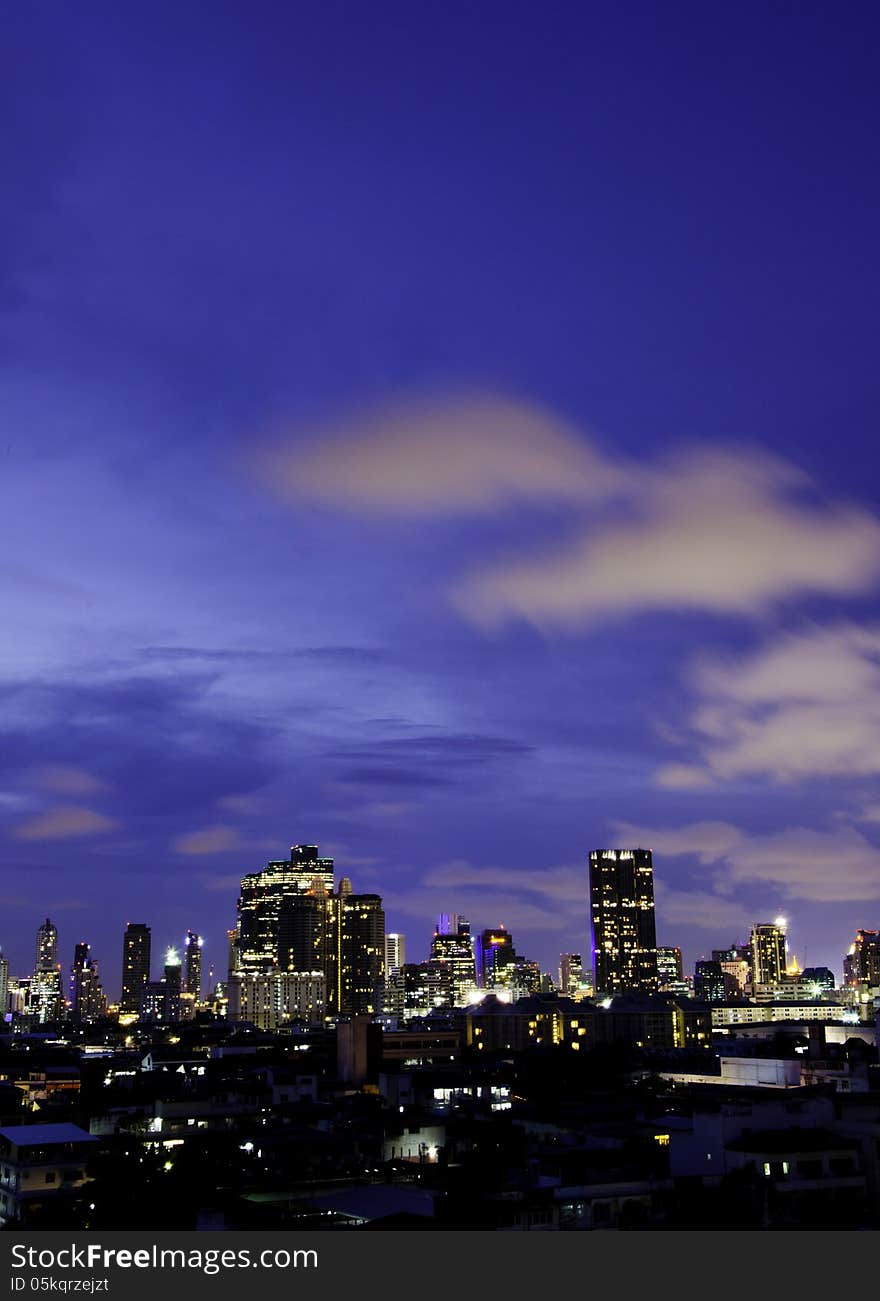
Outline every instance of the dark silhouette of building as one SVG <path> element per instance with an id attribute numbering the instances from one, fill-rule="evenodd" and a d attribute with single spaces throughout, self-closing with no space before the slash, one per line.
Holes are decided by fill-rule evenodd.
<path id="1" fill-rule="evenodd" d="M 124 934 L 122 981 L 120 1012 L 140 1014 L 145 989 L 150 977 L 151 959 L 151 928 L 144 924 L 129 923 Z"/>
<path id="2" fill-rule="evenodd" d="M 657 954 L 652 856 L 650 850 L 638 849 L 605 849 L 591 852 L 589 862 L 589 880 L 595 990 L 600 993 L 610 994 L 630 990 L 654 993 L 658 988 Z"/>

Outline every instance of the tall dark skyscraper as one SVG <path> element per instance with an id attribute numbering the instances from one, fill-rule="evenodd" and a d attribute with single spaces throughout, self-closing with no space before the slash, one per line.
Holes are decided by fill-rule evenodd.
<path id="1" fill-rule="evenodd" d="M 476 949 L 476 959 L 478 982 L 482 988 L 489 989 L 504 987 L 509 983 L 509 977 L 517 958 L 513 943 L 512 934 L 501 924 L 497 928 L 485 929 L 480 935 Z"/>
<path id="2" fill-rule="evenodd" d="M 122 974 L 122 990 L 120 1002 L 120 1012 L 140 1014 L 145 989 L 150 977 L 151 961 L 151 931 L 148 925 L 129 923 L 124 935 Z"/>
<path id="3" fill-rule="evenodd" d="M 332 894 L 334 886 L 334 859 L 319 856 L 318 847 L 313 845 L 296 845 L 291 848 L 290 860 L 271 860 L 263 871 L 243 876 L 238 906 L 238 969 L 242 971 L 270 971 L 279 965 L 285 905 L 292 899 L 307 894 Z"/>
<path id="4" fill-rule="evenodd" d="M 385 916 L 380 895 L 351 893 L 339 898 L 338 1008 L 341 1013 L 350 1015 L 377 1012 L 381 1009 L 384 978 L 385 936 Z"/>
<path id="5" fill-rule="evenodd" d="M 56 928 L 48 916 L 37 930 L 35 956 L 35 972 L 46 972 L 55 969 L 57 962 L 58 933 Z"/>
<path id="6" fill-rule="evenodd" d="M 191 930 L 187 930 L 185 945 L 183 983 L 183 991 L 192 997 L 194 1003 L 198 1004 L 201 1000 L 201 965 L 202 937 Z"/>
<path id="7" fill-rule="evenodd" d="M 380 1010 L 385 961 L 384 913 L 379 895 L 354 895 L 349 878 L 343 877 L 334 893 L 334 860 L 320 856 L 316 845 L 292 846 L 290 860 L 271 861 L 262 872 L 246 875 L 242 880 L 234 947 L 235 970 L 229 981 L 230 1015 L 237 1015 L 236 983 L 240 984 L 249 976 L 260 973 L 323 974 L 327 1015 L 369 1012 Z"/>
<path id="8" fill-rule="evenodd" d="M 90 957 L 90 947 L 88 943 L 82 942 L 75 945 L 74 959 L 70 974 L 70 1019 L 77 1023 L 90 1022 L 103 1015 L 106 1007 L 106 1000 L 100 983 L 97 963 Z"/>
<path id="9" fill-rule="evenodd" d="M 599 993 L 610 994 L 626 990 L 656 992 L 658 988 L 657 954 L 652 856 L 650 850 L 639 849 L 604 849 L 591 852 L 589 860 L 589 884 L 595 990 Z"/>
<path id="10" fill-rule="evenodd" d="M 786 937 L 784 919 L 771 923 L 756 923 L 751 931 L 751 979 L 753 985 L 770 986 L 778 985 L 786 971 Z"/>
<path id="11" fill-rule="evenodd" d="M 676 946 L 661 946 L 657 948 L 658 960 L 658 979 L 660 991 L 673 985 L 683 982 L 683 962 L 681 949 Z"/>

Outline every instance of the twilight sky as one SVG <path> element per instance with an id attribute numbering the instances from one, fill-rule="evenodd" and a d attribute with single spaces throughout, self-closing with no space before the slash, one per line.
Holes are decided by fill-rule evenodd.
<path id="1" fill-rule="evenodd" d="M 16 974 L 31 970 L 34 931 L 47 910 L 59 926 L 64 967 L 85 938 L 117 995 L 124 922 L 150 922 L 155 952 L 197 928 L 221 976 L 239 878 L 298 841 L 319 842 L 360 890 L 378 890 L 418 961 L 440 910 L 466 913 L 475 928 L 505 922 L 520 949 L 555 970 L 561 950 L 586 949 L 586 856 L 591 847 L 640 844 L 654 849 L 660 942 L 682 944 L 688 963 L 784 911 L 800 961 L 839 967 L 855 926 L 880 926 L 880 536 L 877 342 L 880 100 L 875 83 L 880 16 L 875 5 L 582 3 L 216 3 L 209 5 L 32 2 L 4 13 L 0 72 L 0 455 L 4 544 L 0 556 L 0 942 Z"/>

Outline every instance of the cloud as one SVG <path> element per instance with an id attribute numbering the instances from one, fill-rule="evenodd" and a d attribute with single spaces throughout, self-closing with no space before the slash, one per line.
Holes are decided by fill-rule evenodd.
<path id="1" fill-rule="evenodd" d="M 590 437 L 542 408 L 501 395 L 467 395 L 397 403 L 318 432 L 316 438 L 281 441 L 259 453 L 257 470 L 271 490 L 289 499 L 315 501 L 342 509 L 401 517 L 452 516 L 544 504 L 565 505 L 583 517 L 575 539 L 537 555 L 519 556 L 463 575 L 449 595 L 461 613 L 481 627 L 517 618 L 552 627 L 596 623 L 647 610 L 698 610 L 738 616 L 759 614 L 791 596 L 814 594 L 842 596 L 863 592 L 880 579 L 880 520 L 852 503 L 823 502 L 808 477 L 795 466 L 753 448 L 689 448 L 659 462 L 638 462 L 604 452 Z M 523 529 L 517 528 L 516 546 L 522 546 Z"/>
<path id="2" fill-rule="evenodd" d="M 113 820 L 94 810 L 77 806 L 60 806 L 33 817 L 18 825 L 12 832 L 14 838 L 21 840 L 62 840 L 106 833 L 113 830 L 117 825 Z"/>
<path id="3" fill-rule="evenodd" d="M 674 461 L 634 477 L 631 500 L 614 517 L 589 524 L 575 543 L 537 559 L 494 567 L 464 580 L 453 593 L 456 604 L 472 620 L 489 625 L 517 615 L 541 624 L 583 624 L 648 610 L 701 610 L 730 615 L 761 614 L 783 598 L 812 593 L 849 595 L 868 589 L 880 575 L 880 522 L 866 511 L 849 505 L 819 505 L 807 499 L 808 482 L 786 464 L 748 451 L 705 453 L 691 450 Z"/>
<path id="4" fill-rule="evenodd" d="M 308 499 L 363 512 L 379 511 L 410 515 L 444 515 L 487 511 L 523 501 L 589 501 L 619 490 L 624 473 L 565 422 L 537 405 L 490 394 L 467 394 L 444 398 L 403 401 L 327 427 L 306 443 L 288 440 L 263 448 L 257 459 L 257 472 L 271 491 L 291 499 Z"/>
<path id="5" fill-rule="evenodd" d="M 33 775 L 35 784 L 42 789 L 56 793 L 72 795 L 84 795 L 97 793 L 107 789 L 106 783 L 86 770 L 72 765 L 56 764 L 49 764 L 36 767 Z"/>
<path id="6" fill-rule="evenodd" d="M 688 891 L 668 888 L 660 881 L 655 881 L 655 890 L 658 934 L 662 936 L 674 933 L 674 928 L 688 927 L 709 932 L 714 936 L 725 934 L 732 938 L 745 936 L 756 919 L 748 909 L 737 903 L 706 890 L 696 890 Z"/>
<path id="7" fill-rule="evenodd" d="M 782 897 L 820 903 L 880 900 L 880 851 L 856 828 L 842 827 L 828 831 L 793 826 L 770 834 L 749 834 L 725 822 L 703 822 L 675 828 L 648 830 L 626 824 L 617 824 L 614 831 L 622 843 L 642 843 L 659 857 L 693 857 L 706 870 L 706 880 L 718 894 L 727 894 L 741 885 L 765 886 L 768 902 Z M 726 908 L 728 903 L 719 901 L 718 907 Z"/>
<path id="8" fill-rule="evenodd" d="M 695 785 L 701 773 L 706 781 L 721 781 L 745 777 L 769 777 L 783 783 L 818 777 L 865 777 L 880 774 L 880 628 L 843 624 L 828 628 L 811 627 L 788 635 L 739 659 L 699 663 L 691 670 L 691 685 L 698 699 L 690 719 L 700 764 L 667 765 L 654 776 L 659 785 L 676 785 L 668 779 L 670 771 L 694 774 Z"/>
<path id="9" fill-rule="evenodd" d="M 253 847 L 243 840 L 237 828 L 226 824 L 215 824 L 176 837 L 172 843 L 172 847 L 178 854 L 198 856 L 239 851 Z"/>

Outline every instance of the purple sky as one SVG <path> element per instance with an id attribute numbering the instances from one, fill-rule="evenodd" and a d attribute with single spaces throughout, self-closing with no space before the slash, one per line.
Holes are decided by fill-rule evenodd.
<path id="1" fill-rule="evenodd" d="M 16 973 L 31 969 L 35 928 L 48 910 L 59 927 L 63 965 L 86 938 L 116 994 L 125 921 L 150 922 L 156 951 L 196 928 L 221 970 L 240 877 L 299 841 L 319 842 L 360 890 L 379 890 L 413 960 L 425 956 L 436 912 L 464 912 L 475 927 L 507 923 L 519 948 L 554 969 L 561 950 L 586 949 L 586 853 L 597 846 L 640 843 L 654 849 L 660 942 L 681 944 L 689 962 L 783 911 L 800 961 L 839 968 L 854 927 L 880 925 L 880 548 L 877 341 L 880 104 L 876 90 L 877 7 L 784 5 L 356 4 L 75 5 L 34 2 L 8 13 L 0 81 L 4 175 L 0 222 L 0 367 L 3 637 L 0 641 L 0 942 Z"/>

